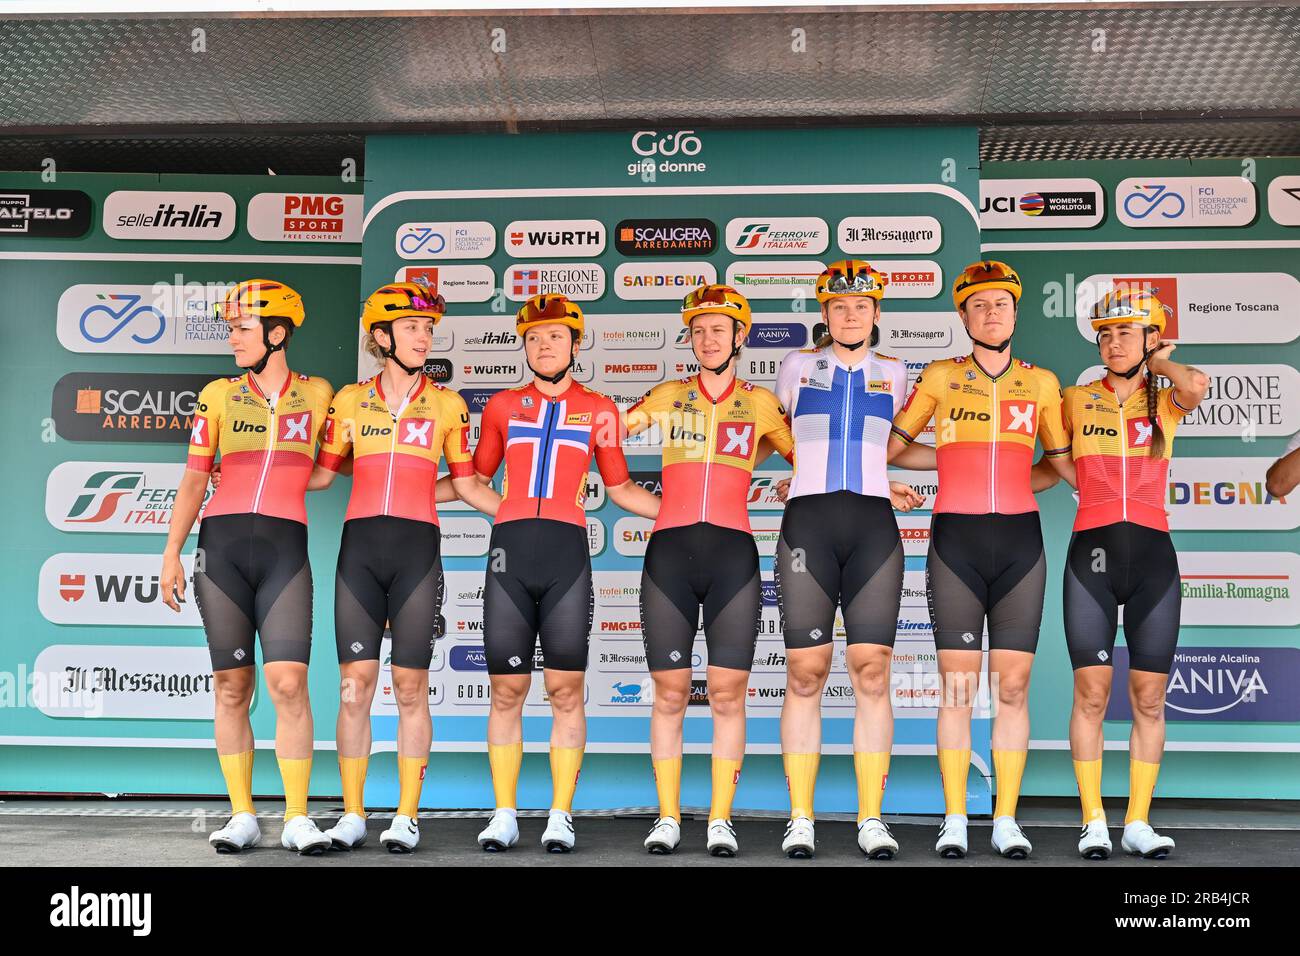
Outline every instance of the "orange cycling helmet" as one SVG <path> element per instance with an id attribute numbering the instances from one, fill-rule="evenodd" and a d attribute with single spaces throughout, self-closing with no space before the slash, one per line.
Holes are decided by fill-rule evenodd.
<path id="1" fill-rule="evenodd" d="M 874 269 L 868 261 L 851 259 L 831 263 L 820 275 L 816 281 L 815 292 L 818 302 L 824 304 L 832 298 L 843 296 L 869 297 L 879 302 L 888 283 L 887 275 Z"/>
<path id="2" fill-rule="evenodd" d="M 1110 291 L 1097 302 L 1092 310 L 1091 325 L 1095 333 L 1110 325 L 1129 323 L 1156 329 L 1159 334 L 1163 334 L 1171 310 L 1154 295 L 1155 290 L 1144 288 L 1121 288 Z"/>
<path id="3" fill-rule="evenodd" d="M 427 287 L 415 282 L 386 283 L 368 297 L 363 307 L 362 324 L 365 332 L 372 332 L 376 325 L 407 317 L 432 318 L 436 324 L 446 312 L 445 299 L 440 295 L 434 295 Z"/>
<path id="4" fill-rule="evenodd" d="M 954 282 L 953 295 L 955 308 L 960 310 L 965 300 L 977 292 L 1000 289 L 1009 292 L 1017 303 L 1021 296 L 1022 286 L 1020 278 L 1014 269 L 1006 263 L 994 260 L 983 260 L 967 266 Z"/>
<path id="5" fill-rule="evenodd" d="M 689 325 L 692 319 L 699 315 L 709 313 L 721 313 L 729 316 L 741 323 L 743 330 L 747 335 L 752 323 L 752 312 L 747 299 L 733 288 L 723 283 L 699 286 L 684 297 L 681 312 L 684 324 Z"/>
<path id="6" fill-rule="evenodd" d="M 255 374 L 260 374 L 265 368 L 272 353 L 283 349 L 288 339 L 287 333 L 279 344 L 272 344 L 269 337 L 270 327 L 265 320 L 276 319 L 288 322 L 296 329 L 305 321 L 305 312 L 301 296 L 295 290 L 281 282 L 265 279 L 253 279 L 240 282 L 228 291 L 223 301 L 214 308 L 218 318 L 233 321 L 248 318 L 257 319 L 262 326 L 263 342 L 266 350 L 263 356 L 249 368 Z"/>
<path id="7" fill-rule="evenodd" d="M 530 328 L 545 324 L 557 323 L 565 326 L 577 332 L 580 339 L 584 330 L 584 317 L 580 307 L 561 294 L 540 294 L 530 297 L 517 312 L 516 321 L 516 332 L 522 338 Z"/>

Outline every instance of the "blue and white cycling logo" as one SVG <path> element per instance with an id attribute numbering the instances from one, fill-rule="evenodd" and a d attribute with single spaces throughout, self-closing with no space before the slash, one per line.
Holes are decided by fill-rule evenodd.
<path id="1" fill-rule="evenodd" d="M 610 704 L 637 704 L 642 703 L 643 684 L 617 681 L 613 683 L 610 699 Z"/>
<path id="2" fill-rule="evenodd" d="M 81 333 L 87 341 L 97 344 L 105 343 L 129 327 L 134 341 L 142 345 L 149 345 L 159 340 L 166 330 L 167 319 L 162 311 L 149 304 L 141 304 L 142 295 L 125 293 L 113 294 L 98 294 L 99 302 L 86 308 L 80 316 L 79 325 Z M 146 336 L 140 332 L 150 332 Z"/>
<path id="3" fill-rule="evenodd" d="M 1171 220 L 1180 218 L 1186 210 L 1186 201 L 1184 197 L 1164 183 L 1135 184 L 1134 191 L 1124 197 L 1123 206 L 1125 213 L 1135 219 L 1145 219 L 1158 211 L 1162 219 Z"/>
<path id="4" fill-rule="evenodd" d="M 408 256 L 437 256 L 446 249 L 446 237 L 444 232 L 437 230 L 434 224 L 412 224 L 407 225 L 397 239 L 399 251 Z"/>

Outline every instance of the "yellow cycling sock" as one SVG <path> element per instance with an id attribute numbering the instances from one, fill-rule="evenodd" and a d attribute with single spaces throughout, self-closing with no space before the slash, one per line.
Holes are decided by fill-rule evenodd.
<path id="1" fill-rule="evenodd" d="M 428 756 L 410 757 L 398 755 L 399 788 L 399 803 L 397 814 L 409 817 L 413 820 L 417 818 L 421 791 L 428 760 Z"/>
<path id="2" fill-rule="evenodd" d="M 1009 816 L 1014 817 L 1018 800 L 1027 754 L 1026 750 L 1002 750 L 994 749 L 992 753 L 995 768 L 996 798 L 994 817 Z"/>
<path id="3" fill-rule="evenodd" d="M 494 792 L 495 808 L 516 809 L 516 801 L 517 783 L 521 767 L 523 754 L 523 745 L 522 741 L 503 745 L 488 744 L 488 753 Z"/>
<path id="4" fill-rule="evenodd" d="M 854 751 L 854 765 L 857 782 L 859 809 L 858 814 L 858 822 L 873 818 L 880 818 L 882 808 L 884 791 L 887 779 L 890 760 L 890 752 L 864 752 Z"/>
<path id="5" fill-rule="evenodd" d="M 966 792 L 971 750 L 967 748 L 958 750 L 938 749 L 938 756 L 945 801 L 946 815 L 966 815 Z"/>
<path id="6" fill-rule="evenodd" d="M 659 805 L 659 817 L 670 818 L 681 821 L 680 799 L 682 764 L 682 757 L 677 757 L 651 761 L 655 780 Z"/>
<path id="7" fill-rule="evenodd" d="M 730 819 L 732 804 L 739 779 L 742 761 L 715 757 L 712 761 L 712 799 L 709 820 Z"/>
<path id="8" fill-rule="evenodd" d="M 311 757 L 300 759 L 277 757 L 284 787 L 286 806 L 284 820 L 287 822 L 295 817 L 307 815 L 307 802 L 312 761 Z"/>
<path id="9" fill-rule="evenodd" d="M 573 799 L 581 768 L 584 752 L 584 747 L 552 747 L 550 749 L 550 761 L 553 789 L 551 808 L 571 812 Z"/>
<path id="10" fill-rule="evenodd" d="M 364 798 L 364 790 L 368 764 L 368 756 L 358 757 L 347 757 L 339 755 L 339 763 L 344 801 L 344 812 L 358 815 L 365 819 Z"/>
<path id="11" fill-rule="evenodd" d="M 1159 770 L 1160 764 L 1130 759 L 1130 787 L 1128 807 L 1125 819 L 1125 824 L 1135 821 L 1149 822 L 1150 806 Z"/>
<path id="12" fill-rule="evenodd" d="M 814 796 L 820 753 L 783 753 L 783 760 L 791 806 L 791 819 L 802 817 L 813 818 Z"/>
<path id="13" fill-rule="evenodd" d="M 255 813 L 252 801 L 252 771 L 255 751 L 250 750 L 242 753 L 218 755 L 220 764 L 232 805 L 232 813 Z"/>
<path id="14" fill-rule="evenodd" d="M 1102 802 L 1101 787 L 1103 763 L 1102 758 L 1086 761 L 1074 760 L 1073 764 L 1082 806 L 1082 821 L 1084 825 L 1096 820 L 1105 821 L 1105 814 Z"/>

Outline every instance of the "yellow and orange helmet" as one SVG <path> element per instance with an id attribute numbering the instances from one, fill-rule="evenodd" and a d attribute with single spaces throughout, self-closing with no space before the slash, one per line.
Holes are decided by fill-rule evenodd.
<path id="1" fill-rule="evenodd" d="M 967 266 L 954 282 L 953 295 L 955 308 L 960 309 L 967 298 L 978 292 L 993 290 L 1006 290 L 1017 303 L 1023 291 L 1020 278 L 1014 269 L 1006 263 L 994 260 L 983 260 Z"/>
<path id="2" fill-rule="evenodd" d="M 1152 290 L 1144 288 L 1119 288 L 1109 292 L 1096 303 L 1091 313 L 1091 326 L 1096 333 L 1108 326 L 1125 323 L 1155 328 L 1159 334 L 1163 334 L 1171 310 L 1154 295 Z"/>
<path id="3" fill-rule="evenodd" d="M 262 279 L 253 279 L 240 282 L 227 293 L 222 304 L 217 307 L 218 317 L 229 320 L 248 317 L 259 319 L 278 318 L 291 322 L 295 328 L 301 326 L 305 318 L 305 312 L 301 296 L 289 286 L 274 280 Z"/>
<path id="4" fill-rule="evenodd" d="M 818 302 L 823 304 L 833 298 L 844 296 L 870 297 L 879 302 L 888 283 L 887 275 L 875 269 L 865 260 L 848 259 L 832 263 L 821 273 L 816 281 L 815 292 Z"/>
<path id="5" fill-rule="evenodd" d="M 576 331 L 581 338 L 584 330 L 584 318 L 581 308 L 562 294 L 539 294 L 528 299 L 518 311 L 516 319 L 516 332 L 522 338 L 529 329 L 543 324 L 558 323 Z"/>
<path id="6" fill-rule="evenodd" d="M 741 323 L 743 331 L 747 334 L 752 324 L 752 314 L 750 306 L 746 298 L 732 287 L 722 284 L 712 284 L 698 287 L 684 297 L 681 312 L 684 325 L 689 325 L 694 317 L 708 313 L 718 313 L 728 315 Z"/>
<path id="7" fill-rule="evenodd" d="M 363 307 L 362 324 L 365 331 L 370 333 L 377 324 L 409 317 L 432 318 L 436 324 L 446 312 L 446 303 L 441 295 L 435 295 L 426 287 L 416 282 L 396 282 L 383 285 L 368 297 Z"/>

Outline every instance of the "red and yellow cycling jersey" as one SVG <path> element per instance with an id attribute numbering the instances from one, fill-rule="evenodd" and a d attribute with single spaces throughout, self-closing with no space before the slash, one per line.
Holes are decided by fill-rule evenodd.
<path id="1" fill-rule="evenodd" d="M 793 463 L 793 438 L 782 406 L 772 391 L 735 378 L 717 398 L 709 395 L 698 376 L 659 384 L 627 411 L 626 422 L 629 434 L 635 434 L 658 423 L 663 443 L 662 502 L 654 530 L 705 522 L 750 533 L 747 505 L 750 482 L 761 440 L 766 438 L 775 451 Z"/>
<path id="2" fill-rule="evenodd" d="M 1161 531 L 1169 530 L 1165 503 L 1169 460 L 1178 423 L 1190 412 L 1176 403 L 1171 386 L 1158 391 L 1156 420 L 1164 435 L 1163 455 L 1152 458 L 1153 427 L 1148 415 L 1147 398 L 1148 378 L 1122 405 L 1105 377 L 1090 383 L 1064 389 L 1064 423 L 1073 436 L 1072 455 L 1076 465 L 1079 502 L 1074 528 L 1075 532 L 1126 521 Z"/>
<path id="3" fill-rule="evenodd" d="M 277 395 L 264 395 L 250 374 L 213 381 L 201 391 L 196 408 L 187 461 L 187 469 L 209 473 L 216 455 L 220 453 L 222 480 L 203 511 L 203 516 L 254 513 L 306 523 L 305 490 L 312 470 L 317 438 L 322 429 L 333 392 L 329 383 L 322 378 L 290 373 Z"/>
<path id="4" fill-rule="evenodd" d="M 1018 514 L 1037 510 L 1030 479 L 1036 437 L 1040 439 L 1049 458 L 1070 454 L 1070 442 L 1061 417 L 1062 394 L 1055 374 L 1014 358 L 1000 375 L 990 377 L 970 355 L 933 361 L 922 373 L 903 408 L 894 419 L 893 433 L 909 444 L 918 437 L 931 418 L 935 419 L 936 450 L 939 486 L 934 512 Z"/>
<path id="5" fill-rule="evenodd" d="M 377 516 L 389 516 L 438 524 L 435 496 L 439 457 L 445 457 L 452 478 L 473 475 L 468 442 L 469 414 L 462 396 L 420 376 L 413 393 L 404 399 L 396 415 L 389 409 L 379 374 L 370 379 L 343 387 L 334 398 L 324 429 L 317 463 L 337 473 L 350 452 L 354 459 L 352 488 L 345 520 Z"/>
<path id="6" fill-rule="evenodd" d="M 607 487 L 616 487 L 630 480 L 627 465 L 621 448 L 618 411 L 611 398 L 571 381 L 564 391 L 552 397 L 540 391 L 533 383 L 495 393 L 488 401 L 482 414 L 480 439 L 473 457 L 474 470 L 485 477 L 493 477 L 504 458 L 503 498 L 495 519 L 496 524 L 524 518 L 541 518 L 586 526 L 584 507 L 588 484 L 588 473 L 593 457 Z"/>

